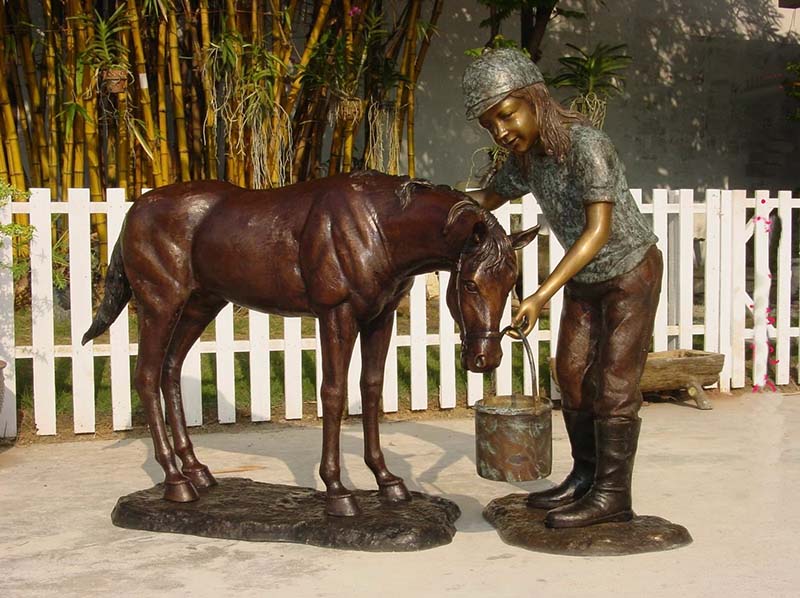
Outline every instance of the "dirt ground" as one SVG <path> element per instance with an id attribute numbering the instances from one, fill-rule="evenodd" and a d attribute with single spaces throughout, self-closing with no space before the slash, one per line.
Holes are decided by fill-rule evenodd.
<path id="1" fill-rule="evenodd" d="M 18 437 L 14 440 L 0 439 L 0 446 L 40 444 L 102 440 L 117 440 L 149 437 L 147 426 L 142 422 L 135 422 L 132 430 L 117 431 L 113 430 L 110 416 L 98 416 L 96 423 L 96 432 L 86 434 L 73 434 L 72 429 L 72 420 L 70 414 L 61 414 L 57 416 L 57 435 L 41 436 L 36 434 L 32 411 L 20 411 L 18 421 Z M 239 433 L 258 430 L 260 428 L 270 428 L 276 430 L 303 427 L 321 427 L 322 421 L 315 413 L 315 409 L 309 408 L 301 420 L 288 420 L 280 418 L 265 422 L 250 422 L 248 412 L 237 412 L 237 422 L 224 424 L 211 421 L 214 415 L 210 413 L 203 419 L 209 423 L 190 428 L 190 433 L 194 435 L 218 433 Z M 413 411 L 402 407 L 396 412 L 381 414 L 381 422 L 406 422 L 470 418 L 474 417 L 474 408 L 466 407 L 463 398 L 455 408 L 441 409 L 434 406 L 429 409 Z M 677 391 L 673 393 L 645 393 L 644 409 L 652 403 L 674 402 L 678 403 L 687 402 L 693 406 L 691 398 Z M 751 388 L 734 389 L 729 395 L 715 390 L 707 390 L 708 396 L 712 403 L 751 393 Z M 795 382 L 778 388 L 783 395 L 800 393 L 800 387 Z M 347 421 L 360 421 L 361 415 L 345 415 L 343 419 Z M 554 408 L 559 410 L 560 406 L 557 401 Z"/>

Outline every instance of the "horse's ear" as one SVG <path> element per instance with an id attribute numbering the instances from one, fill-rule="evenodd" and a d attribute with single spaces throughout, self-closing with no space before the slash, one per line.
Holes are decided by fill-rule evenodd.
<path id="1" fill-rule="evenodd" d="M 482 245 L 486 238 L 488 231 L 487 223 L 482 220 L 479 220 L 474 224 L 471 237 L 471 242 L 475 247 Z"/>
<path id="2" fill-rule="evenodd" d="M 523 248 L 529 244 L 537 235 L 540 228 L 539 224 L 528 229 L 509 235 L 513 249 L 518 250 Z"/>

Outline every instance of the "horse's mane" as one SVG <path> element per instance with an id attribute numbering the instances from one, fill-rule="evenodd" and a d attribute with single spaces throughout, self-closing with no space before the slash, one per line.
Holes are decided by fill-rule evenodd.
<path id="1" fill-rule="evenodd" d="M 498 269 L 505 264 L 509 257 L 514 255 L 511 248 L 511 242 L 501 225 L 493 214 L 479 205 L 471 198 L 465 194 L 460 194 L 466 197 L 451 207 L 445 227 L 445 231 L 464 213 L 475 213 L 486 226 L 487 233 L 483 243 L 476 248 L 474 253 L 478 260 L 484 263 L 487 268 L 491 270 Z"/>
<path id="2" fill-rule="evenodd" d="M 486 226 L 487 234 L 483 243 L 475 249 L 474 254 L 476 258 L 485 263 L 486 267 L 491 270 L 501 267 L 506 261 L 509 255 L 513 255 L 509 238 L 493 214 L 487 210 L 483 208 L 468 195 L 449 186 L 433 183 L 425 179 L 415 178 L 404 176 L 395 190 L 395 195 L 400 201 L 402 209 L 406 209 L 413 200 L 415 191 L 419 189 L 434 189 L 454 197 L 457 201 L 450 209 L 444 229 L 445 233 L 459 217 L 466 213 L 474 213 Z M 380 172 L 372 170 L 352 172 L 351 176 L 363 177 L 379 175 Z"/>

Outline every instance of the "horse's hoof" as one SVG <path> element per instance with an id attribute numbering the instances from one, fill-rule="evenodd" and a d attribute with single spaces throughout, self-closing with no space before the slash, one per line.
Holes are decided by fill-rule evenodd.
<path id="1" fill-rule="evenodd" d="M 397 502 L 410 501 L 412 497 L 405 485 L 402 479 L 398 478 L 397 480 L 388 484 L 380 485 L 380 496 L 384 499 L 390 502 Z"/>
<path id="2" fill-rule="evenodd" d="M 165 481 L 164 499 L 168 501 L 181 503 L 192 502 L 199 499 L 199 494 L 191 481 L 187 479 L 174 482 Z"/>
<path id="3" fill-rule="evenodd" d="M 326 499 L 326 514 L 338 517 L 352 517 L 360 514 L 361 511 L 355 498 L 352 494 L 347 494 L 338 496 L 328 496 Z"/>
<path id="4" fill-rule="evenodd" d="M 218 484 L 217 480 L 213 476 L 207 466 L 203 465 L 194 469 L 188 469 L 184 468 L 182 472 L 191 482 L 196 489 L 205 489 Z"/>

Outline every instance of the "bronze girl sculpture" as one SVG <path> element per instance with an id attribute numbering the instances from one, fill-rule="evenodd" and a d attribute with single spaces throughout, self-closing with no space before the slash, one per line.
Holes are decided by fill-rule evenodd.
<path id="1" fill-rule="evenodd" d="M 385 500 L 402 501 L 411 498 L 402 480 L 388 470 L 379 444 L 378 418 L 385 363 L 396 306 L 410 288 L 415 275 L 439 269 L 454 271 L 447 292 L 448 305 L 461 330 L 463 366 L 479 373 L 496 368 L 501 358 L 499 323 L 505 302 L 518 273 L 514 250 L 525 245 L 535 236 L 535 229 L 508 237 L 492 215 L 459 192 L 422 181 L 367 172 L 328 178 L 271 190 L 247 190 L 222 182 L 183 183 L 159 188 L 140 197 L 131 208 L 110 260 L 103 303 L 83 340 L 84 344 L 106 330 L 133 296 L 137 304 L 140 348 L 133 382 L 143 403 L 158 462 L 166 473 L 164 499 L 180 502 L 196 501 L 199 491 L 216 483 L 207 466 L 197 459 L 187 432 L 180 391 L 180 371 L 188 350 L 228 301 L 263 312 L 285 315 L 310 315 L 319 318 L 322 350 L 323 441 L 320 474 L 327 488 L 326 513 L 337 516 L 351 516 L 360 512 L 356 500 L 340 479 L 339 433 L 345 403 L 348 368 L 357 335 L 361 336 L 362 358 L 361 387 L 365 449 L 364 455 Z M 163 392 L 174 444 L 170 446 L 158 391 Z"/>
<path id="2" fill-rule="evenodd" d="M 632 519 L 631 480 L 640 427 L 639 411 L 642 401 L 639 384 L 648 351 L 661 284 L 662 258 L 654 236 L 628 190 L 623 167 L 607 134 L 587 124 L 580 114 L 566 110 L 551 98 L 539 70 L 528 57 L 515 49 L 488 50 L 468 67 L 462 80 L 468 119 L 476 119 L 510 155 L 485 189 L 470 193 L 486 209 L 493 209 L 508 200 L 532 191 L 566 255 L 535 293 L 522 301 L 513 321 L 527 336 L 545 304 L 564 285 L 564 302 L 556 358 L 565 421 L 575 465 L 563 483 L 551 489 L 530 494 L 527 501 L 532 508 L 549 509 L 544 524 L 557 529 Z"/>

